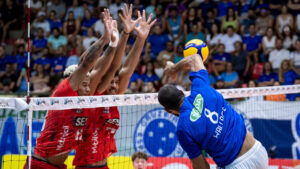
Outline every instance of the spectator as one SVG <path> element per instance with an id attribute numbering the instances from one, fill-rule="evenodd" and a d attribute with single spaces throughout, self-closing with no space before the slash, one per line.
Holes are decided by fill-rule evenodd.
<path id="1" fill-rule="evenodd" d="M 66 60 L 67 62 L 67 57 L 65 56 L 64 49 L 61 45 L 58 49 L 58 50 L 54 58 L 53 58 L 51 67 L 52 71 L 55 75 L 59 75 L 59 76 L 63 74 L 64 69 L 65 71 Z"/>
<path id="2" fill-rule="evenodd" d="M 255 24 L 256 22 L 256 17 L 255 10 L 251 8 L 250 8 L 247 13 L 247 15 L 242 16 L 240 19 L 240 34 L 243 35 L 248 34 L 249 32 L 249 27 L 251 24 Z"/>
<path id="3" fill-rule="evenodd" d="M 278 16 L 277 15 L 276 24 L 276 30 L 279 35 L 282 34 L 284 26 L 287 25 L 288 25 L 292 28 L 293 28 L 294 22 L 293 17 L 292 15 L 288 13 L 288 9 L 286 5 L 283 5 L 281 9 L 282 13 Z"/>
<path id="4" fill-rule="evenodd" d="M 0 78 L 5 71 L 6 63 L 11 62 L 13 62 L 12 59 L 13 58 L 5 53 L 5 48 L 2 46 L 0 46 Z"/>
<path id="5" fill-rule="evenodd" d="M 135 152 L 132 156 L 133 168 L 136 169 L 146 169 L 147 167 L 147 163 L 148 157 L 145 153 L 141 152 Z"/>
<path id="6" fill-rule="evenodd" d="M 182 27 L 183 29 L 183 20 L 179 14 L 177 7 L 174 6 L 169 9 L 170 11 L 170 17 L 168 17 L 167 26 L 168 31 L 171 38 L 175 43 L 175 44 L 179 43 L 179 41 L 183 32 Z"/>
<path id="7" fill-rule="evenodd" d="M 49 36 L 50 32 L 50 26 L 49 22 L 45 19 L 45 12 L 41 11 L 39 12 L 38 13 L 37 18 L 33 21 L 32 26 L 33 30 L 34 28 L 33 32 L 39 28 L 42 28 L 44 32 L 45 35 L 48 36 Z"/>
<path id="8" fill-rule="evenodd" d="M 195 24 L 200 24 L 200 22 L 198 18 L 196 16 L 196 9 L 194 8 L 189 8 L 188 11 L 188 15 L 184 22 L 184 34 L 185 38 L 188 36 L 186 35 L 192 31 L 192 26 Z"/>
<path id="9" fill-rule="evenodd" d="M 98 40 L 93 34 L 93 32 L 92 28 L 88 28 L 87 33 L 87 37 L 83 37 L 83 44 L 84 50 L 86 50 L 90 47 L 92 43 Z"/>
<path id="10" fill-rule="evenodd" d="M 225 87 L 225 83 L 224 79 L 220 76 L 216 78 L 215 89 L 224 89 Z"/>
<path id="11" fill-rule="evenodd" d="M 36 60 L 35 61 L 33 66 L 33 70 L 36 71 L 37 71 L 37 65 L 41 65 L 45 68 L 42 68 L 48 73 L 50 72 L 51 64 L 52 62 L 50 58 L 49 57 L 49 49 L 46 47 L 42 49 L 41 54 L 42 54 L 41 57 Z"/>
<path id="12" fill-rule="evenodd" d="M 2 6 L 0 14 L 3 21 L 3 32 L 1 41 L 4 45 L 6 38 L 7 34 L 10 29 L 14 28 L 19 26 L 18 20 L 20 19 L 20 16 L 22 16 L 23 12 L 22 8 L 18 5 L 17 4 L 15 1 L 11 0 L 7 0 L 3 2 L 3 6 Z"/>
<path id="13" fill-rule="evenodd" d="M 226 66 L 227 62 L 231 61 L 230 60 L 230 56 L 227 52 L 226 54 L 224 50 L 224 46 L 223 44 L 219 44 L 218 46 L 217 53 L 213 55 L 213 70 L 216 77 L 220 76 L 221 73 L 225 71 Z"/>
<path id="14" fill-rule="evenodd" d="M 31 79 L 33 87 L 33 91 L 31 92 L 36 93 L 43 93 L 50 92 L 50 87 L 48 85 L 50 79 L 49 75 L 48 75 L 45 73 L 43 65 L 39 64 L 37 66 L 37 70 L 35 75 L 33 75 Z"/>
<path id="15" fill-rule="evenodd" d="M 258 86 L 257 85 L 255 81 L 254 80 L 250 80 L 248 83 L 248 87 L 250 88 L 254 88 Z"/>
<path id="16" fill-rule="evenodd" d="M 17 92 L 19 93 L 23 93 L 27 91 L 27 72 L 25 66 L 24 69 L 23 67 L 19 76 L 16 84 Z"/>
<path id="17" fill-rule="evenodd" d="M 220 21 L 217 19 L 216 18 L 213 12 L 213 10 L 208 10 L 207 15 L 207 19 L 206 17 L 204 25 L 205 29 L 205 32 L 211 32 L 212 28 L 212 25 L 215 24 L 216 24 L 218 28 L 220 25 Z"/>
<path id="18" fill-rule="evenodd" d="M 154 71 L 153 64 L 154 63 L 151 62 L 147 63 L 146 70 L 146 72 L 145 73 L 141 75 L 141 79 L 143 83 L 143 87 L 145 87 L 148 81 L 149 82 L 153 82 L 155 86 L 158 86 L 159 82 L 159 78 L 158 77 L 155 73 Z"/>
<path id="19" fill-rule="evenodd" d="M 184 44 L 180 43 L 178 46 L 177 44 L 176 53 L 174 54 L 173 63 L 177 64 L 175 63 L 177 63 L 184 58 L 183 53 L 184 48 Z"/>
<path id="20" fill-rule="evenodd" d="M 156 20 L 157 18 L 156 23 L 157 26 L 158 24 L 161 28 L 161 32 L 165 32 L 166 28 L 166 20 L 162 13 L 162 6 L 158 5 L 159 6 L 156 6 L 155 10 Z"/>
<path id="21" fill-rule="evenodd" d="M 227 28 L 227 32 L 226 34 L 222 36 L 221 43 L 224 44 L 225 48 L 225 52 L 230 53 L 234 52 L 234 43 L 238 41 L 242 42 L 241 36 L 235 33 L 234 34 L 234 30 L 232 26 L 228 26 Z"/>
<path id="22" fill-rule="evenodd" d="M 18 51 L 16 56 L 11 60 L 15 60 L 13 61 L 14 65 L 13 66 L 14 70 L 17 70 L 17 72 L 20 72 L 22 68 L 26 66 L 27 62 L 27 58 L 28 54 L 25 49 L 25 45 L 24 44 L 20 44 L 18 47 Z"/>
<path id="23" fill-rule="evenodd" d="M 121 10 L 122 7 L 124 7 L 124 3 L 120 0 L 115 0 L 115 3 L 112 3 L 109 7 L 110 12 L 115 20 L 116 19 L 118 18 L 118 11 Z"/>
<path id="24" fill-rule="evenodd" d="M 240 15 L 242 16 L 247 15 L 247 14 L 251 7 L 251 5 L 248 0 L 243 0 L 239 1 L 236 5 L 238 6 L 236 7 L 234 8 L 236 9 L 238 7 L 238 11 L 240 11 Z"/>
<path id="25" fill-rule="evenodd" d="M 264 99 L 264 97 L 262 96 L 253 96 L 245 99 L 249 100 L 258 101 L 263 101 Z M 254 88 L 257 87 L 257 84 L 255 80 L 250 80 L 248 83 L 248 87 L 250 88 Z"/>
<path id="26" fill-rule="evenodd" d="M 249 70 L 250 64 L 250 60 L 248 56 L 246 51 L 244 49 L 243 51 L 242 43 L 240 42 L 235 42 L 235 50 L 233 54 L 232 54 L 230 59 L 232 64 L 235 65 L 235 70 L 241 78 L 246 80 Z"/>
<path id="27" fill-rule="evenodd" d="M 269 10 L 265 8 L 261 8 L 260 11 L 260 16 L 257 18 L 256 23 L 258 31 L 258 34 L 262 35 L 266 35 L 265 34 L 268 28 L 273 26 L 274 20 L 274 18 L 269 14 Z"/>
<path id="28" fill-rule="evenodd" d="M 280 67 L 281 62 L 286 59 L 289 59 L 289 51 L 283 48 L 283 40 L 279 38 L 277 38 L 276 41 L 275 47 L 276 47 L 275 49 L 271 51 L 269 56 L 269 60 L 272 64 L 274 69 L 277 71 Z"/>
<path id="29" fill-rule="evenodd" d="M 283 85 L 290 85 L 294 84 L 295 79 L 297 79 L 299 77 L 296 72 L 292 69 L 292 67 L 289 62 L 288 60 L 283 60 L 281 63 L 279 73 L 279 82 Z"/>
<path id="30" fill-rule="evenodd" d="M 268 1 L 267 1 L 269 5 L 271 12 L 271 14 L 275 17 L 279 15 L 280 15 L 281 11 L 282 13 L 282 8 L 285 4 L 286 6 L 286 1 L 278 0 L 270 0 Z M 287 8 L 286 9 L 287 11 Z"/>
<path id="31" fill-rule="evenodd" d="M 288 95 L 288 99 L 291 101 L 300 101 L 300 93 L 295 93 L 297 94 L 290 94 Z M 299 85 L 300 84 L 300 80 L 299 76 L 296 80 L 295 78 L 294 85 Z"/>
<path id="32" fill-rule="evenodd" d="M 150 35 L 148 39 L 148 43 L 150 43 L 152 47 L 152 50 L 155 55 L 158 55 L 161 51 L 165 50 L 166 44 L 170 40 L 167 34 L 163 34 L 162 31 L 161 26 L 159 25 L 155 25 L 153 29 L 153 34 Z"/>
<path id="33" fill-rule="evenodd" d="M 193 39 L 199 39 L 203 41 L 204 42 L 205 42 L 205 38 L 203 33 L 199 31 L 198 24 L 193 24 L 191 32 L 189 33 L 188 34 L 185 42 L 187 42 Z"/>
<path id="34" fill-rule="evenodd" d="M 44 36 L 44 32 L 42 28 L 38 28 L 37 32 L 37 36 L 36 37 L 33 41 L 33 44 L 31 52 L 34 54 L 39 54 L 43 49 L 43 48 L 47 47 L 47 40 Z"/>
<path id="35" fill-rule="evenodd" d="M 258 55 L 261 49 L 261 44 L 262 38 L 261 36 L 256 34 L 256 29 L 254 24 L 252 24 L 249 26 L 249 30 L 250 34 L 243 37 L 244 49 L 246 49 L 248 53 L 248 55 L 253 57 L 253 59 L 254 63 L 258 63 Z"/>
<path id="36" fill-rule="evenodd" d="M 42 1 L 36 0 L 30 0 L 30 12 L 34 14 L 36 14 L 42 7 Z M 27 1 L 23 4 L 26 6 L 27 9 L 28 0 L 26 0 Z"/>
<path id="37" fill-rule="evenodd" d="M 50 28 L 51 32 L 52 32 L 54 28 L 58 28 L 61 33 L 62 31 L 62 29 L 63 25 L 61 21 L 61 20 L 56 18 L 56 11 L 54 10 L 53 9 L 50 13 L 50 17 L 51 18 L 47 19 L 50 25 Z"/>
<path id="38" fill-rule="evenodd" d="M 298 39 L 295 44 L 295 49 L 297 49 L 293 52 L 291 52 L 290 57 L 290 59 L 294 61 L 294 66 L 295 64 L 296 69 L 300 69 L 300 40 Z"/>
<path id="39" fill-rule="evenodd" d="M 231 62 L 227 62 L 226 67 L 226 72 L 222 73 L 221 75 L 225 82 L 225 87 L 228 88 L 234 88 L 238 86 L 239 77 L 237 72 L 234 71 L 233 66 Z"/>
<path id="40" fill-rule="evenodd" d="M 300 13 L 296 16 L 295 20 L 296 18 L 295 25 L 295 31 L 299 36 L 300 32 Z"/>
<path id="41" fill-rule="evenodd" d="M 100 37 L 104 34 L 104 30 L 103 17 L 104 16 L 100 15 L 100 18 L 95 22 L 93 26 L 92 26 L 94 31 L 96 32 L 96 36 L 99 37 Z"/>
<path id="42" fill-rule="evenodd" d="M 133 3 L 134 8 L 140 11 L 144 10 L 145 9 L 144 5 L 140 3 L 140 0 L 134 0 Z"/>
<path id="43" fill-rule="evenodd" d="M 141 92 L 146 93 L 154 93 L 158 91 L 156 90 L 153 82 L 147 82 L 144 86 L 143 91 Z"/>
<path id="44" fill-rule="evenodd" d="M 155 0 L 150 0 L 150 4 L 147 6 L 145 10 L 148 16 L 150 16 L 151 13 L 154 19 L 155 17 L 156 19 L 155 8 L 157 5 L 157 1 Z"/>
<path id="45" fill-rule="evenodd" d="M 287 7 L 288 5 L 289 10 L 293 16 L 295 16 L 300 13 L 300 1 L 296 0 L 288 0 L 288 2 Z"/>
<path id="46" fill-rule="evenodd" d="M 202 3 L 199 6 L 200 9 L 202 9 L 202 13 L 204 14 L 203 17 L 205 17 L 206 21 L 208 19 L 209 11 L 211 11 L 213 16 L 216 17 L 218 16 L 218 11 L 216 3 L 212 0 L 205 0 L 203 1 L 201 0 Z"/>
<path id="47" fill-rule="evenodd" d="M 56 13 L 56 17 L 60 19 L 63 19 L 64 16 L 66 11 L 66 7 L 64 3 L 65 2 L 63 2 L 60 0 L 53 0 L 51 3 L 51 0 L 48 4 L 48 14 L 52 11 L 54 10 Z"/>
<path id="48" fill-rule="evenodd" d="M 68 19 L 64 22 L 63 27 L 63 32 L 64 36 L 69 38 L 70 40 L 70 36 L 69 35 L 73 36 L 77 36 L 79 32 L 80 28 L 80 24 L 79 20 L 74 18 L 74 14 L 73 11 L 69 11 L 71 12 L 68 12 Z"/>
<path id="49" fill-rule="evenodd" d="M 84 12 L 84 18 L 83 22 L 81 26 L 82 34 L 83 36 L 87 36 L 87 29 L 92 27 L 97 21 L 97 18 L 91 16 L 91 14 L 89 10 L 87 9 L 85 9 Z"/>
<path id="50" fill-rule="evenodd" d="M 217 24 L 213 24 L 212 26 L 209 34 L 207 34 L 206 39 L 207 44 L 210 46 L 210 53 L 214 53 L 216 49 L 218 44 L 220 44 L 221 41 L 223 36 L 219 31 L 218 26 Z"/>
<path id="51" fill-rule="evenodd" d="M 66 36 L 60 35 L 60 33 L 58 28 L 54 28 L 53 31 L 53 35 L 51 35 L 48 39 L 48 45 L 47 45 L 49 49 L 49 51 L 51 54 L 55 54 L 60 46 L 61 46 L 65 49 L 67 42 L 66 38 L 64 37 Z"/>
<path id="52" fill-rule="evenodd" d="M 258 80 L 259 86 L 273 86 L 275 81 L 278 81 L 278 74 L 273 71 L 272 64 L 269 62 L 267 62 L 264 64 L 263 73 L 259 78 Z"/>
<path id="53" fill-rule="evenodd" d="M 12 63 L 8 62 L 9 63 L 6 63 L 5 67 L 5 71 L 4 75 L 0 78 L 0 92 L 1 90 L 5 93 L 4 94 L 10 93 L 8 92 L 13 92 L 15 89 L 16 82 L 15 82 L 17 78 L 17 75 L 13 68 L 13 67 Z"/>
<path id="54" fill-rule="evenodd" d="M 83 19 L 84 15 L 84 11 L 82 6 L 79 6 L 78 0 L 73 0 L 72 5 L 73 6 L 68 7 L 67 12 L 65 12 L 69 15 L 66 15 L 65 20 L 71 19 L 69 18 L 70 17 L 69 14 L 71 12 L 73 13 L 73 17 L 72 19 L 81 20 Z"/>
<path id="55" fill-rule="evenodd" d="M 274 36 L 272 27 L 269 27 L 266 31 L 265 35 L 262 40 L 262 47 L 263 51 L 262 55 L 264 55 L 264 58 L 267 58 L 269 55 L 271 51 L 275 49 L 275 46 L 276 36 Z"/>
<path id="56" fill-rule="evenodd" d="M 166 50 L 161 51 L 158 56 L 157 59 L 157 61 L 161 67 L 165 67 L 167 61 L 171 61 L 173 57 L 174 53 L 174 45 L 173 41 L 168 41 L 170 42 L 167 42 L 166 46 Z"/>
<path id="57" fill-rule="evenodd" d="M 226 10 L 227 12 L 228 8 L 235 6 L 234 5 L 231 1 L 227 0 L 221 0 L 218 4 L 218 17 L 220 18 L 226 15 Z"/>
<path id="58" fill-rule="evenodd" d="M 227 13 L 225 17 L 222 18 L 222 24 L 221 29 L 222 27 L 222 32 L 225 32 L 230 25 L 236 33 L 237 31 L 238 33 L 239 27 L 239 17 L 235 14 L 234 9 L 235 8 L 231 7 L 227 9 Z"/>
<path id="59" fill-rule="evenodd" d="M 298 35 L 293 34 L 293 33 L 290 26 L 289 25 L 285 25 L 283 28 L 283 31 L 282 36 L 284 40 L 283 43 L 284 48 L 289 49 L 293 49 L 294 47 L 294 45 L 297 39 L 298 39 L 297 36 Z"/>

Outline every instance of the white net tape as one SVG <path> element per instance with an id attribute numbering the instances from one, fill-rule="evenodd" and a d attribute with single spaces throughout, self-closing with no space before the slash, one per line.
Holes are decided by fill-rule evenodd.
<path id="1" fill-rule="evenodd" d="M 88 108 L 105 107 L 118 106 L 141 105 L 145 105 L 158 104 L 157 93 L 145 93 L 143 94 L 138 94 L 116 95 L 92 96 L 70 97 L 55 97 L 51 98 L 47 97 L 36 98 L 32 98 L 28 108 L 31 110 L 61 110 L 79 108 Z M 300 93 L 300 85 L 287 85 L 285 86 L 264 87 L 248 88 L 227 89 L 217 90 L 222 94 L 225 99 L 236 98 L 243 98 L 248 97 L 255 96 L 276 95 L 281 94 Z M 0 108 L 8 108 L 21 109 L 25 107 L 19 108 L 19 106 L 24 106 L 25 99 L 5 98 L 0 98 Z M 188 96 L 189 91 L 184 93 Z"/>
<path id="2" fill-rule="evenodd" d="M 144 94 L 139 94 L 117 95 L 94 96 L 74 97 L 40 98 L 32 98 L 29 107 L 33 110 L 58 110 L 78 108 L 86 108 L 105 107 L 118 106 L 141 105 L 145 105 L 158 104 L 157 93 L 148 93 Z M 225 99 L 236 98 L 241 98 L 255 96 L 275 95 L 279 94 L 300 93 L 300 85 L 289 85 L 287 86 L 263 87 L 251 88 L 247 88 L 229 89 L 217 90 L 222 94 Z M 189 91 L 184 94 L 189 95 Z"/>

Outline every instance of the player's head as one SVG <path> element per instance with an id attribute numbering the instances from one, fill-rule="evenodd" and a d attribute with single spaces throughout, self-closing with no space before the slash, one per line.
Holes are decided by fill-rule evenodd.
<path id="1" fill-rule="evenodd" d="M 158 94 L 158 99 L 161 105 L 164 106 L 165 110 L 170 113 L 175 115 L 179 116 L 179 111 L 182 104 L 185 96 L 183 92 L 180 90 L 176 88 L 176 86 L 168 84 L 168 85 L 163 86 L 160 90 Z"/>
<path id="2" fill-rule="evenodd" d="M 110 84 L 110 86 L 106 89 L 105 94 L 109 95 L 113 95 L 118 94 L 119 88 L 119 74 L 120 73 L 116 72 L 114 77 Z"/>
<path id="3" fill-rule="evenodd" d="M 141 152 L 137 152 L 132 155 L 132 160 L 134 169 L 146 169 L 147 167 L 147 163 L 148 157 L 145 153 Z"/>
<path id="4" fill-rule="evenodd" d="M 90 74 L 89 72 L 81 82 L 79 85 L 77 93 L 78 93 L 78 96 L 86 96 L 90 94 L 90 86 L 89 88 L 90 82 Z M 64 78 L 70 77 L 75 71 L 77 69 L 78 65 L 72 65 L 68 67 L 67 67 L 64 72 Z"/>

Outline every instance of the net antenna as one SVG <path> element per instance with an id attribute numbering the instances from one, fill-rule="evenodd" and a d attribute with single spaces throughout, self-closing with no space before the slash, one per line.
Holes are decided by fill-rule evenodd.
<path id="1" fill-rule="evenodd" d="M 27 29 L 27 95 L 26 100 L 27 104 L 30 104 L 30 56 L 31 52 L 30 39 L 30 0 L 28 0 L 28 15 L 27 22 L 28 20 Z M 32 109 L 28 108 L 30 109 L 27 109 L 28 114 L 27 119 L 27 157 L 27 169 L 31 169 L 31 165 L 32 147 Z"/>

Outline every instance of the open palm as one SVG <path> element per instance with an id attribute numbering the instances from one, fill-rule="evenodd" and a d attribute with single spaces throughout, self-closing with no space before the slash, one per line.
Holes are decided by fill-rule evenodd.
<path id="1" fill-rule="evenodd" d="M 123 23 L 124 28 L 124 32 L 128 34 L 132 31 L 137 23 L 141 18 L 139 18 L 136 20 L 132 20 L 132 3 L 129 8 L 128 10 L 128 7 L 125 3 L 124 7 L 125 9 L 122 8 L 122 14 L 119 14 L 119 16 L 121 20 Z"/>
<path id="2" fill-rule="evenodd" d="M 102 12 L 103 17 L 104 31 L 103 37 L 102 37 L 105 41 L 107 43 L 109 42 L 112 34 L 112 28 L 111 30 L 112 22 L 112 16 L 111 18 L 110 13 L 108 9 L 104 9 L 104 12 Z"/>
<path id="3" fill-rule="evenodd" d="M 138 13 L 138 17 L 141 18 L 140 22 L 139 20 L 139 24 L 138 26 L 134 28 L 136 32 L 138 37 L 143 38 L 147 38 L 148 35 L 152 26 L 155 24 L 156 20 L 156 19 L 151 22 L 152 17 L 152 13 L 148 19 L 146 18 L 146 14 L 145 10 L 143 10 L 142 19 L 141 17 L 141 15 L 139 11 Z"/>

